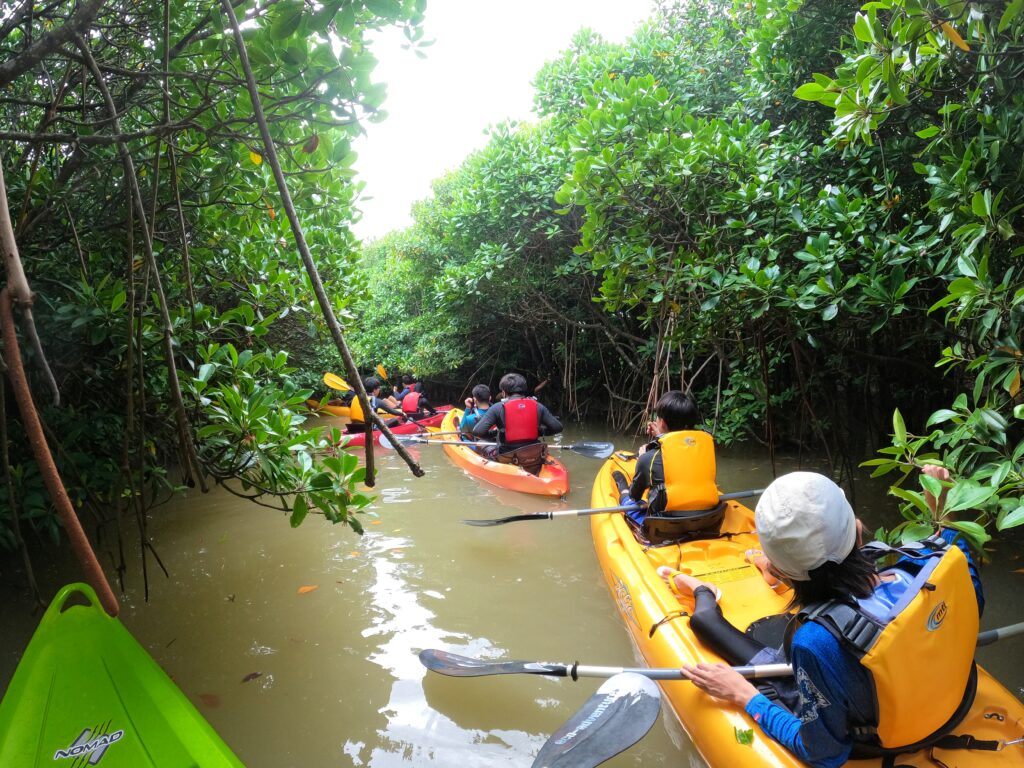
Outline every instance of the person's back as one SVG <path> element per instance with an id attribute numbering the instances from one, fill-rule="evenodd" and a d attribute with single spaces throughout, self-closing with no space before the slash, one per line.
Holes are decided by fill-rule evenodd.
<path id="1" fill-rule="evenodd" d="M 648 427 L 655 439 L 644 447 L 637 462 L 633 479 L 627 490 L 625 477 L 619 473 L 613 474 L 621 494 L 620 503 L 641 503 L 647 494 L 646 506 L 627 512 L 628 517 L 639 526 L 645 526 L 644 535 L 653 542 L 663 541 L 696 531 L 714 528 L 722 518 L 716 481 L 716 464 L 713 438 L 708 433 L 694 429 L 700 421 L 699 409 L 691 395 L 671 389 L 661 396 L 655 408 L 656 417 Z"/>
<path id="2" fill-rule="evenodd" d="M 494 458 L 500 462 L 516 464 L 534 474 L 538 474 L 546 459 L 546 447 L 540 440 L 541 436 L 559 434 L 563 428 L 559 420 L 553 416 L 547 408 L 534 399 L 525 397 L 527 390 L 525 377 L 516 373 L 508 373 L 500 380 L 499 387 L 506 399 L 491 406 L 476 423 L 473 429 L 473 435 L 480 438 L 488 437 L 492 428 L 496 428 L 499 446 Z"/>

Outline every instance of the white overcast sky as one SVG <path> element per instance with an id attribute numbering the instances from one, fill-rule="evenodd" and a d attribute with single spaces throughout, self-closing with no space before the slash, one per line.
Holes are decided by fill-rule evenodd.
<path id="1" fill-rule="evenodd" d="M 367 125 L 367 134 L 354 144 L 359 156 L 355 167 L 366 186 L 361 204 L 363 218 L 353 229 L 360 238 L 370 239 L 411 224 L 410 204 L 430 195 L 430 181 L 457 167 L 469 153 L 486 145 L 485 128 L 506 119 L 533 120 L 531 81 L 543 64 L 569 46 L 573 33 L 586 26 L 610 40 L 622 43 L 653 10 L 651 0 L 428 0 L 425 21 L 425 39 L 436 40 L 422 60 L 409 50 L 402 50 L 403 35 L 387 33 L 375 41 L 373 51 L 380 62 L 373 79 L 387 83 L 386 121 Z"/>

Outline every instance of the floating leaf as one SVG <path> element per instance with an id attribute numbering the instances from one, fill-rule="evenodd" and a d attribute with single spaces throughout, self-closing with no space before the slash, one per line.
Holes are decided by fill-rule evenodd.
<path id="1" fill-rule="evenodd" d="M 356 557 L 360 556 L 362 554 L 358 551 L 351 551 L 350 554 L 351 556 Z"/>
<path id="2" fill-rule="evenodd" d="M 249 159 L 253 164 L 258 166 L 262 164 L 263 160 L 262 156 L 258 153 L 251 151 L 249 153 Z"/>
<path id="3" fill-rule="evenodd" d="M 752 745 L 753 741 L 753 729 L 741 729 L 737 727 L 734 727 L 735 738 L 738 743 L 742 745 Z"/>
<path id="4" fill-rule="evenodd" d="M 200 693 L 199 697 L 202 702 L 209 707 L 214 708 L 220 707 L 221 699 L 219 695 L 214 693 Z"/>
<path id="5" fill-rule="evenodd" d="M 941 28 L 948 39 L 959 48 L 964 51 L 970 51 L 970 47 L 952 25 L 948 22 L 942 22 Z"/>
<path id="6" fill-rule="evenodd" d="M 244 677 L 241 682 L 246 683 L 262 676 L 263 672 L 251 672 Z"/>
<path id="7" fill-rule="evenodd" d="M 297 594 L 306 594 L 311 592 L 317 590 L 319 585 L 308 585 L 304 586 L 300 586 L 297 591 Z"/>

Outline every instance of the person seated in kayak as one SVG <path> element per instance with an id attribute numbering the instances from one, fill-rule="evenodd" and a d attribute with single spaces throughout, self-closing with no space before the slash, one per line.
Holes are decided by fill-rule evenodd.
<path id="1" fill-rule="evenodd" d="M 696 532 L 711 530 L 719 524 L 724 513 L 715 482 L 716 466 L 713 440 L 709 434 L 696 429 L 701 420 L 697 404 L 691 395 L 677 390 L 664 392 L 655 407 L 655 418 L 648 426 L 648 434 L 655 439 L 641 448 L 631 485 L 621 472 L 615 471 L 612 476 L 620 491 L 620 505 L 637 504 L 635 508 L 625 513 L 641 534 L 655 544 Z"/>
<path id="2" fill-rule="evenodd" d="M 382 387 L 380 381 L 375 377 L 364 378 L 363 384 L 370 405 L 374 412 L 381 411 L 398 418 L 389 419 L 384 423 L 389 427 L 396 426 L 404 420 L 404 415 L 402 411 L 387 404 L 380 396 Z M 366 427 L 366 420 L 360 400 L 356 397 L 351 400 L 350 411 L 350 422 L 347 426 L 347 432 L 364 432 Z"/>
<path id="3" fill-rule="evenodd" d="M 404 374 L 401 378 L 401 386 L 394 396 L 400 402 L 404 397 L 412 392 L 422 392 L 423 388 L 422 383 L 418 381 L 410 374 Z"/>
<path id="4" fill-rule="evenodd" d="M 563 429 L 561 422 L 542 404 L 535 399 L 526 397 L 527 385 L 525 377 L 517 373 L 508 373 L 499 381 L 499 390 L 504 399 L 488 408 L 473 427 L 473 435 L 479 438 L 487 438 L 493 427 L 497 427 L 498 448 L 494 458 L 501 463 L 517 464 L 527 471 L 538 475 L 546 457 L 548 448 L 540 441 L 541 436 L 559 434 Z"/>
<path id="5" fill-rule="evenodd" d="M 792 588 L 798 613 L 787 643 L 797 696 L 793 713 L 768 699 L 728 665 L 703 663 L 682 668 L 683 674 L 710 695 L 744 709 L 767 735 L 814 768 L 837 768 L 852 759 L 909 753 L 930 745 L 953 730 L 972 703 L 977 679 L 973 656 L 984 599 L 978 573 L 968 547 L 953 529 L 945 528 L 916 547 L 893 548 L 877 543 L 861 546 L 862 527 L 841 489 L 826 476 L 808 472 L 795 472 L 776 479 L 763 494 L 755 512 L 756 527 L 772 573 Z M 782 660 L 783 650 L 764 647 L 726 621 L 716 603 L 714 586 L 664 567 L 658 571 L 676 594 L 691 594 L 696 604 L 689 623 L 697 638 L 731 664 L 767 663 Z M 942 519 L 943 499 L 924 493 L 935 519 Z M 875 561 L 889 553 L 903 556 L 892 566 L 879 570 Z M 939 480 L 949 480 L 946 469 L 927 465 L 922 471 Z"/>
<path id="6" fill-rule="evenodd" d="M 431 404 L 421 390 L 411 389 L 401 397 L 401 411 L 408 418 L 414 420 L 424 418 L 429 415 L 436 415 L 437 411 Z"/>
<path id="7" fill-rule="evenodd" d="M 472 397 L 465 399 L 465 409 L 464 414 L 458 425 L 461 433 L 460 437 L 470 440 L 477 440 L 473 432 L 473 428 L 486 411 L 491 407 L 491 394 L 488 385 L 480 383 L 472 388 Z"/>

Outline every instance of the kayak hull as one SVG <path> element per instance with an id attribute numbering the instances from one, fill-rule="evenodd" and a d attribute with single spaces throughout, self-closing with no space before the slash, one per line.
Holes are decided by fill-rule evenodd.
<path id="1" fill-rule="evenodd" d="M 415 421 L 407 421 L 388 429 L 395 435 L 414 434 L 422 432 L 426 429 L 438 427 L 442 422 L 447 412 L 451 410 L 451 405 L 438 406 L 436 415 Z M 347 439 L 346 447 L 365 447 L 366 437 L 365 430 L 357 433 L 345 433 L 343 437 Z M 379 444 L 381 432 L 375 429 L 372 434 L 374 444 Z"/>
<path id="2" fill-rule="evenodd" d="M 539 475 L 534 475 L 517 466 L 488 460 L 468 446 L 444 444 L 444 450 L 453 463 L 476 477 L 499 487 L 524 493 L 544 496 L 559 497 L 566 495 L 569 489 L 568 473 L 564 465 L 554 457 L 549 457 L 548 463 L 544 465 Z M 441 425 L 441 432 L 453 432 L 457 430 L 456 419 L 462 418 L 463 410 L 452 409 L 445 417 Z M 455 436 L 451 436 L 449 440 L 456 440 Z"/>
<path id="3" fill-rule="evenodd" d="M 18 767 L 101 764 L 103 768 L 142 768 L 239 767 L 243 765 L 172 681 L 115 617 L 108 616 L 87 584 L 72 584 L 61 590 L 45 614 L 21 660 L 0 706 L 0 765 Z M 84 598 L 90 605 L 69 604 L 72 598 Z"/>
<path id="4" fill-rule="evenodd" d="M 649 667 L 675 667 L 702 662 L 720 663 L 724 660 L 702 646 L 690 630 L 688 615 L 694 603 L 676 597 L 655 571 L 664 564 L 716 584 L 723 594 L 719 602 L 726 619 L 742 630 L 754 621 L 770 614 L 784 613 L 792 593 L 775 594 L 755 567 L 744 560 L 744 551 L 759 547 L 751 509 L 730 500 L 721 529 L 731 537 L 691 541 L 684 544 L 643 549 L 620 513 L 610 513 L 590 518 L 596 553 L 607 585 L 637 649 Z M 713 768 L 743 765 L 769 768 L 798 768 L 805 765 L 767 736 L 742 710 L 716 702 L 688 681 L 660 682 L 664 697 L 705 761 Z M 1024 736 L 1024 705 L 979 666 L 979 690 L 972 710 L 954 733 L 968 733 L 980 739 L 1011 740 Z M 981 768 L 1024 764 L 1024 746 L 1016 743 L 999 752 L 934 750 L 934 755 L 950 767 Z M 632 479 L 636 457 L 618 452 L 599 471 L 593 486 L 591 506 L 598 507 L 617 505 L 618 492 L 610 473 L 616 469 Z M 915 768 L 939 765 L 924 752 L 899 757 L 897 763 Z M 848 761 L 849 768 L 879 768 L 880 759 Z M 740 734 L 753 736 L 749 744 L 740 743 Z"/>

